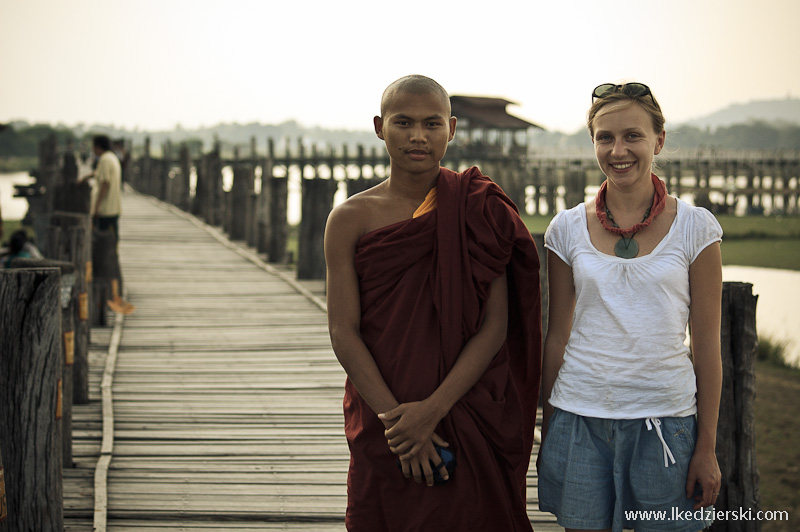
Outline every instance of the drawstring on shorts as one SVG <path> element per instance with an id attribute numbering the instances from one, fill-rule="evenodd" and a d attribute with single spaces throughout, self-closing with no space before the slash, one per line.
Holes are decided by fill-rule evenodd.
<path id="1" fill-rule="evenodd" d="M 665 467 L 669 467 L 669 461 L 671 461 L 674 465 L 676 462 L 673 455 L 670 450 L 662 434 L 661 429 L 661 421 L 657 418 L 646 418 L 645 420 L 648 431 L 652 430 L 654 426 L 658 436 L 662 443 L 664 454 L 664 461 Z"/>

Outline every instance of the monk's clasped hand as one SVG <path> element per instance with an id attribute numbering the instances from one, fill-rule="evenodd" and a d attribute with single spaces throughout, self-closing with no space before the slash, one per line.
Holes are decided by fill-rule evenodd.
<path id="1" fill-rule="evenodd" d="M 424 447 L 422 451 L 413 457 L 407 460 L 400 460 L 400 465 L 405 478 L 413 478 L 418 483 L 424 482 L 430 487 L 435 485 L 435 472 L 438 472 L 443 482 L 449 481 L 449 474 L 445 462 L 436 451 L 435 447 L 431 441 L 430 445 Z"/>
<path id="2" fill-rule="evenodd" d="M 401 460 L 407 460 L 419 453 L 423 446 L 430 443 L 433 439 L 433 444 L 448 447 L 447 443 L 433 432 L 441 418 L 435 413 L 435 409 L 429 407 L 425 402 L 418 402 L 404 403 L 389 411 L 378 415 L 381 420 L 385 422 L 396 421 L 393 425 L 385 431 L 385 436 L 392 452 L 399 456 Z"/>
<path id="3" fill-rule="evenodd" d="M 448 443 L 438 435 L 434 431 L 441 418 L 431 406 L 422 401 L 402 404 L 395 408 L 378 416 L 384 423 L 395 422 L 384 432 L 391 452 L 399 456 L 401 467 L 405 478 L 413 478 L 418 483 L 425 481 L 428 486 L 434 486 L 434 466 L 438 467 L 439 473 L 446 481 L 448 476 L 446 468 L 442 463 L 441 458 L 436 451 L 435 446 L 448 447 Z"/>

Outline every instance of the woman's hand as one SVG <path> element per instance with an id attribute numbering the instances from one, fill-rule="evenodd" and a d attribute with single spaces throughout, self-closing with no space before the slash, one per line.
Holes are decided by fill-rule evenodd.
<path id="1" fill-rule="evenodd" d="M 693 507 L 696 510 L 710 506 L 716 502 L 721 486 L 721 473 L 714 450 L 706 451 L 696 449 L 690 463 L 689 468 L 686 485 L 686 496 L 695 500 Z M 701 490 L 700 494 L 695 495 L 695 486 L 699 483 Z"/>

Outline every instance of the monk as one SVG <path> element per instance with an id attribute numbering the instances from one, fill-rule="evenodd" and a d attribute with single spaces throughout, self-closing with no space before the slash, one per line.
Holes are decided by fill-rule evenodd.
<path id="1" fill-rule="evenodd" d="M 457 127 L 446 91 L 432 79 L 415 75 L 398 79 L 385 90 L 373 127 L 390 155 L 390 176 L 378 185 L 350 198 L 330 212 L 325 237 L 329 331 L 335 353 L 347 374 L 344 402 L 345 431 L 351 453 L 346 524 L 349 531 L 531 531 L 526 509 L 525 480 L 532 446 L 541 361 L 539 266 L 537 250 L 513 203 L 496 184 L 474 167 L 460 174 L 439 166 Z M 455 466 L 444 462 L 442 448 L 454 454 Z"/>

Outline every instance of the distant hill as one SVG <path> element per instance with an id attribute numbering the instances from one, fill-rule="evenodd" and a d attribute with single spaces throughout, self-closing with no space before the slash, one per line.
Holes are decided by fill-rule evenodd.
<path id="1" fill-rule="evenodd" d="M 712 129 L 737 124 L 746 124 L 756 122 L 778 123 L 800 125 L 800 98 L 787 98 L 780 100 L 757 100 L 746 103 L 734 104 L 708 115 L 687 121 L 683 125 L 688 125 L 704 129 L 708 127 Z"/>

